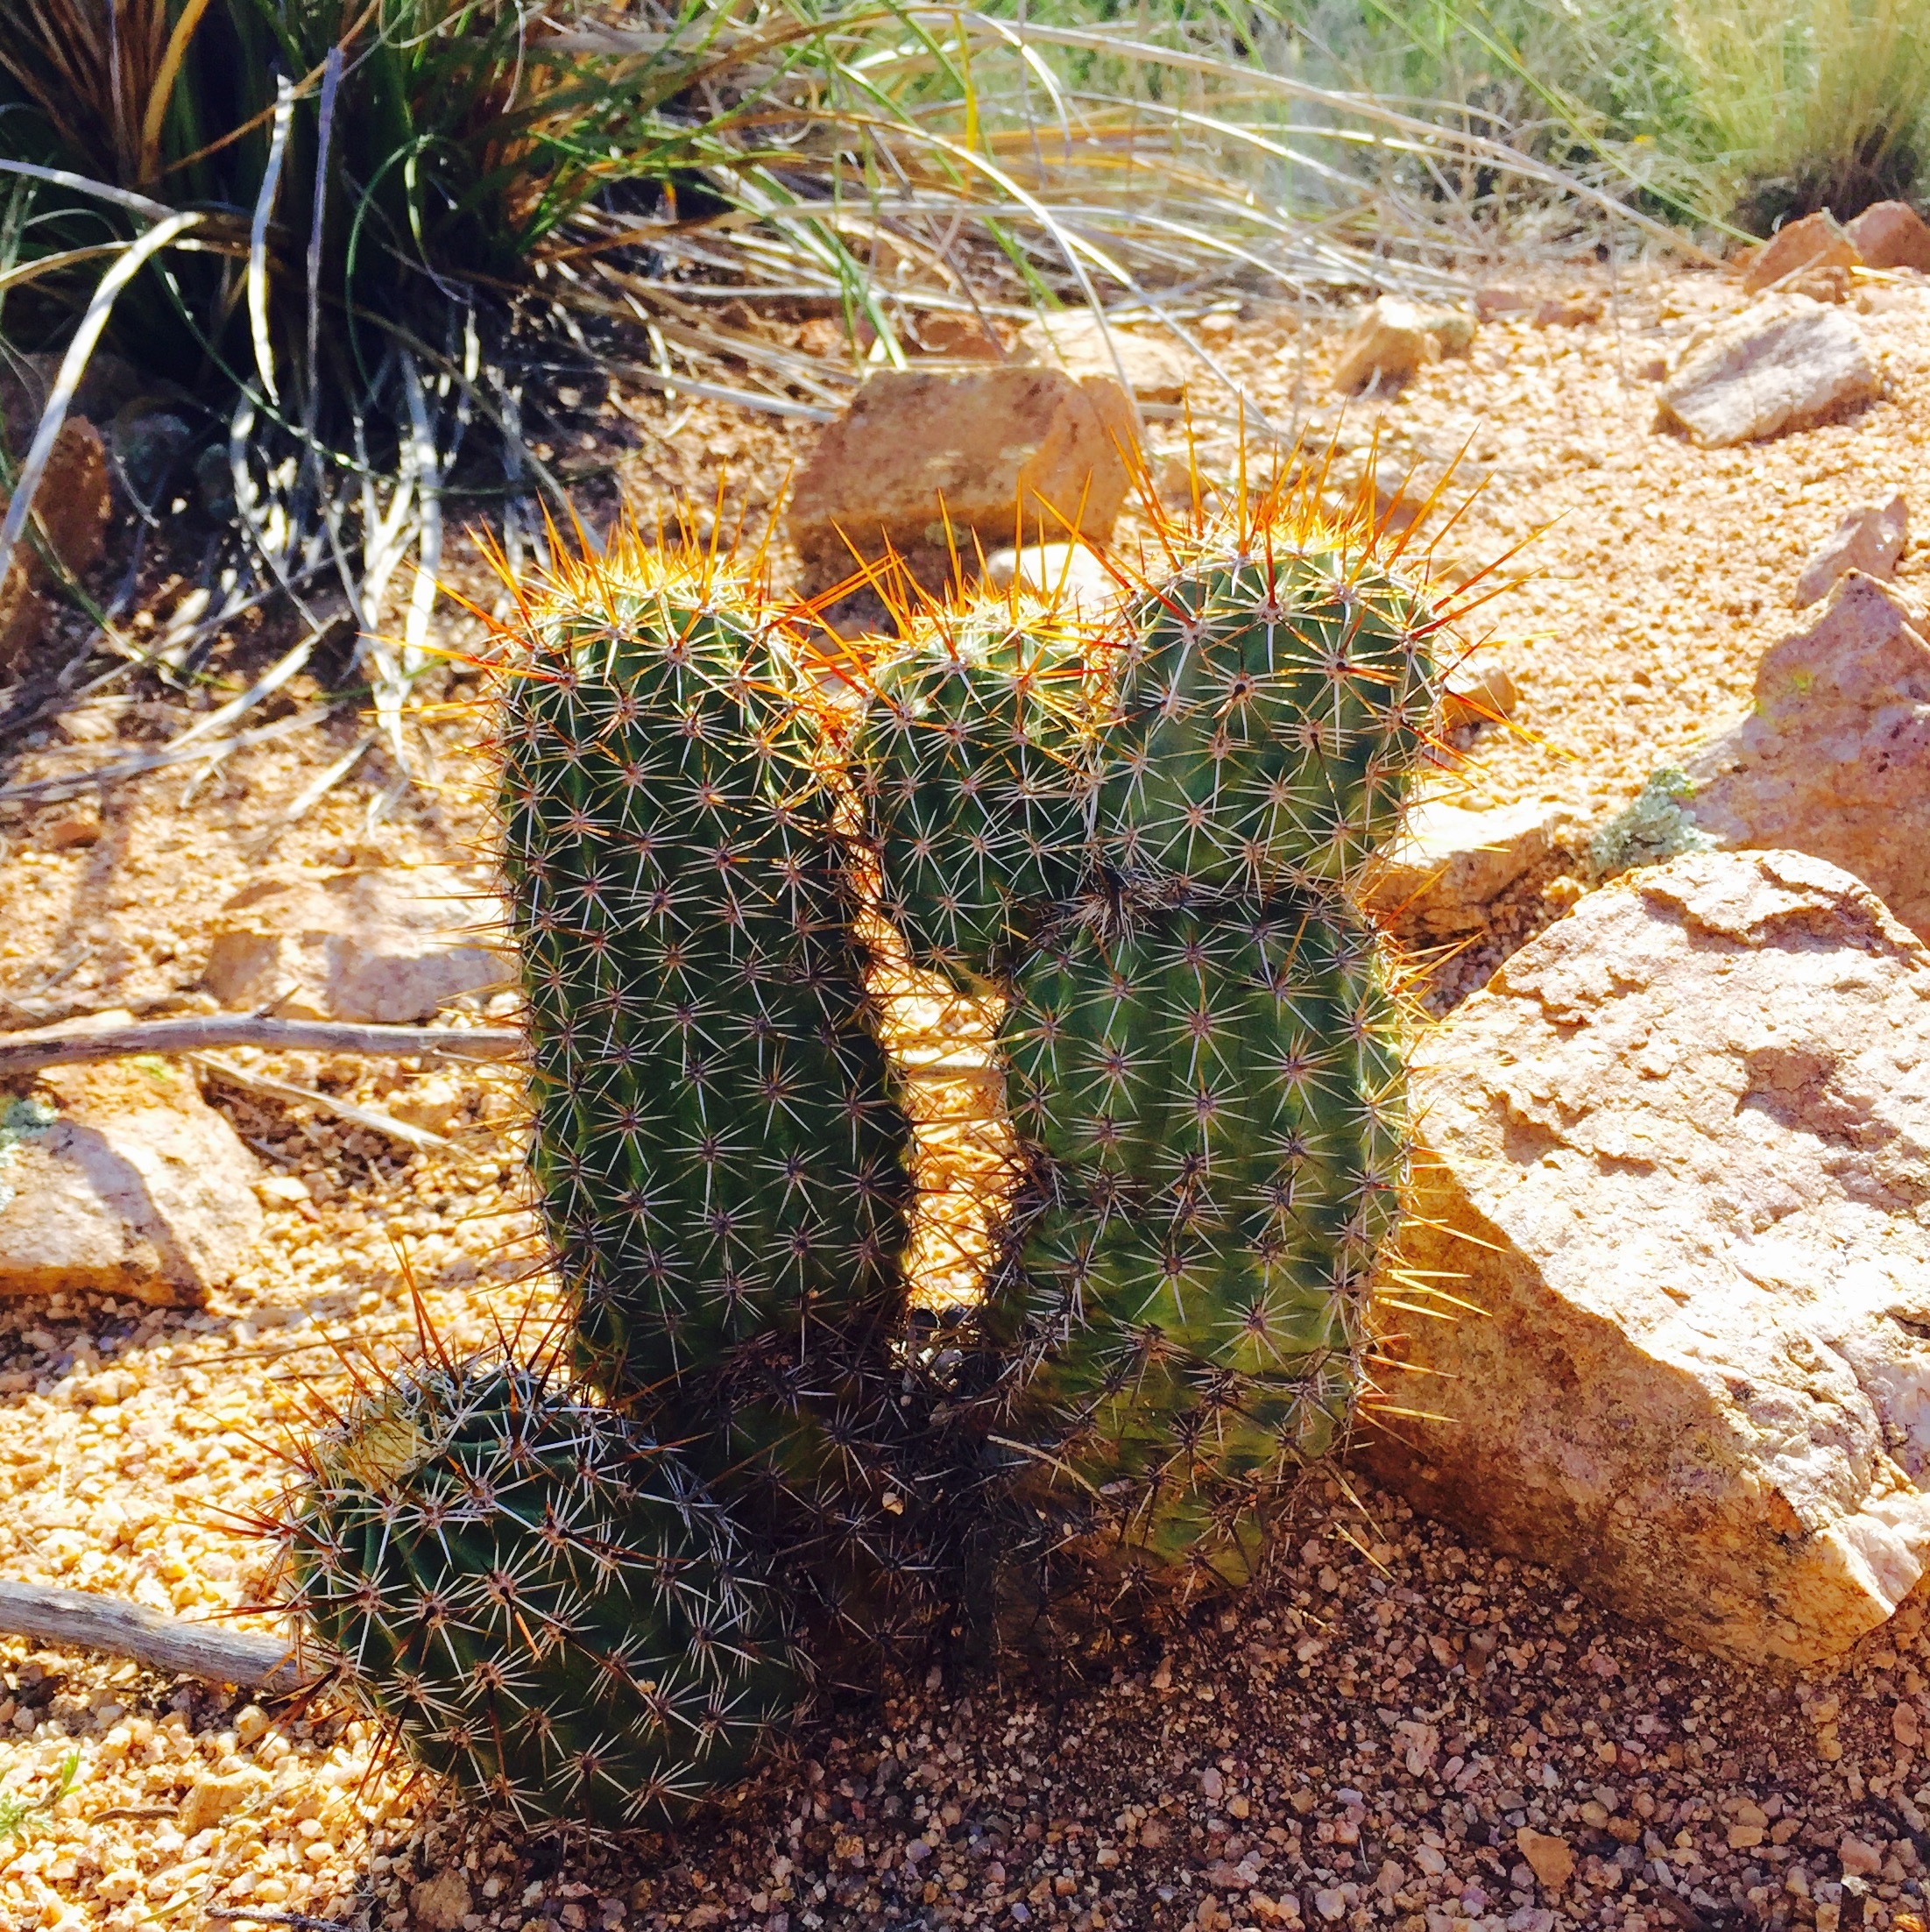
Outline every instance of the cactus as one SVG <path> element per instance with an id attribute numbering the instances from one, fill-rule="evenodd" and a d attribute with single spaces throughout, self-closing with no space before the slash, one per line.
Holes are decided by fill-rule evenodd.
<path id="1" fill-rule="evenodd" d="M 739 1774 L 795 1706 L 800 1680 L 772 1591 L 755 1573 L 731 1523 L 682 1458 L 569 1384 L 502 1354 L 454 1362 L 429 1355 L 364 1395 L 309 1447 L 307 1482 L 279 1533 L 295 1585 L 292 1603 L 339 1666 L 345 1686 L 370 1713 L 394 1726 L 416 1759 L 522 1823 L 576 1818 L 611 1829 L 663 1822 Z"/>
<path id="2" fill-rule="evenodd" d="M 859 964 L 826 826 L 831 800 L 812 771 L 812 688 L 766 606 L 698 552 L 623 547 L 604 563 L 568 565 L 526 602 L 503 728 L 504 862 L 528 1008 L 537 1115 L 535 1162 L 586 1362 L 610 1389 L 631 1395 L 710 1371 L 738 1344 L 774 1341 L 794 1351 L 805 1325 L 888 1313 L 900 1289 L 908 1128 L 885 1092 L 883 1058 L 866 1024 Z"/>
<path id="3" fill-rule="evenodd" d="M 1027 1327 L 1047 1343 L 1027 1397 L 1050 1454 L 1115 1499 L 1128 1543 L 1159 1562 L 1187 1561 L 1237 1582 L 1253 1553 L 1247 1502 L 1332 1445 L 1351 1413 L 1368 1283 L 1397 1212 L 1407 1163 L 1399 1013 L 1382 975 L 1371 931 L 1332 900 L 1300 895 L 1254 911 L 1236 906 L 1152 914 L 1111 938 L 1076 928 L 1021 969 L 1003 1030 L 1016 1125 L 1039 1151 L 1042 1185 L 1014 1219 L 1011 1285 Z"/>
<path id="4" fill-rule="evenodd" d="M 1125 877 L 1199 890 L 1264 895 L 1283 886 L 1348 888 L 1397 829 L 1425 748 L 1440 690 L 1430 647 L 1439 622 L 1422 591 L 1379 562 L 1368 531 L 1292 530 L 1298 506 L 1269 506 L 1246 524 L 1198 541 L 1197 558 L 1146 592 L 1132 616 L 1117 688 L 1097 812 L 1107 861 Z"/>
<path id="5" fill-rule="evenodd" d="M 1094 776 L 1088 641 L 1073 619 L 1050 605 L 1018 598 L 986 600 L 955 615 L 928 619 L 877 670 L 858 740 L 857 778 L 881 882 L 881 909 L 906 941 L 912 964 L 972 988 L 986 987 L 1030 941 L 1037 919 L 1074 895 L 1085 867 Z"/>
<path id="6" fill-rule="evenodd" d="M 923 1428 L 931 1403 L 906 1391 L 894 1349 L 902 1329 L 909 1126 L 887 1092 L 885 1062 L 870 1019 L 849 882 L 831 837 L 836 796 L 821 767 L 834 720 L 797 642 L 757 588 L 689 545 L 650 550 L 621 540 L 601 563 L 562 563 L 522 605 L 501 734 L 506 894 L 520 946 L 538 1106 L 534 1158 L 584 1371 L 615 1400 L 684 1446 L 827 1636 L 876 1641 L 930 1620 L 947 1534 L 932 1460 L 951 1448 Z"/>
<path id="7" fill-rule="evenodd" d="M 1024 1379 L 1009 1431 L 1047 1480 L 1069 1472 L 1116 1540 L 1147 1562 L 1237 1581 L 1250 1569 L 1265 1502 L 1291 1470 L 1332 1446 L 1356 1401 L 1368 1286 L 1397 1220 L 1408 1161 L 1400 1004 L 1349 888 L 1396 829 L 1429 744 L 1439 688 L 1431 644 L 1441 621 L 1421 585 L 1396 574 L 1365 520 L 1330 527 L 1277 492 L 1209 531 L 1161 530 L 1170 568 L 1137 597 L 1119 629 L 1067 640 L 1052 606 L 997 602 L 925 623 L 885 673 L 861 733 L 868 822 L 887 909 L 903 924 L 916 956 L 1002 994 L 1007 1100 L 1030 1170 L 1007 1208 L 1000 1264 L 980 1320 Z"/>

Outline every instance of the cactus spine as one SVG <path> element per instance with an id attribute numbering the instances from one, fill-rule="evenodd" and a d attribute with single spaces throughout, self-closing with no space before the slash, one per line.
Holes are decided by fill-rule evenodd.
<path id="1" fill-rule="evenodd" d="M 668 1822 L 696 1798 L 733 1780 L 797 1702 L 798 1674 L 774 1602 L 725 1516 L 682 1459 L 570 1384 L 498 1355 L 454 1364 L 428 1358 L 360 1399 L 312 1446 L 303 1497 L 281 1533 L 296 1582 L 294 1604 L 342 1667 L 348 1688 L 375 1715 L 394 1724 L 416 1759 L 524 1824 L 576 1818 L 611 1829 Z"/>

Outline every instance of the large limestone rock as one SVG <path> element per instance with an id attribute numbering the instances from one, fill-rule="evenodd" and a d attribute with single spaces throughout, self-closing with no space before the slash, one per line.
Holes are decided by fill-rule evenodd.
<path id="1" fill-rule="evenodd" d="M 1062 541 L 1071 529 L 1096 541 L 1108 535 L 1125 500 L 1137 434 L 1129 401 L 1114 379 L 1040 366 L 1010 365 L 951 372 L 880 372 L 867 379 L 845 415 L 825 429 L 795 486 L 788 517 L 789 532 L 811 583 L 822 588 L 855 570 L 854 553 L 872 561 L 891 548 L 923 578 L 946 569 L 948 525 L 968 566 L 975 541 L 985 550 L 1010 545 L 1018 533 L 1033 541 Z"/>
<path id="2" fill-rule="evenodd" d="M 1799 849 L 1846 868 L 1874 889 L 1904 924 L 1930 940 L 1930 652 L 1922 619 L 1890 587 L 1851 571 L 1810 628 L 1777 644 L 1760 661 L 1750 712 L 1686 761 L 1679 810 L 1696 836 L 1723 846 Z"/>
<path id="3" fill-rule="evenodd" d="M 191 1073 L 172 1062 L 60 1069 L 46 1074 L 34 1096 L 0 1101 L 0 1294 L 43 1294 L 81 1288 L 158 1304 L 194 1305 L 237 1275 L 261 1232 L 265 1215 L 253 1190 L 258 1164 L 224 1118 L 202 1101 Z"/>
<path id="4" fill-rule="evenodd" d="M 1850 315 L 1801 295 L 1780 294 L 1766 296 L 1693 343 L 1659 396 L 1658 427 L 1679 428 L 1703 448 L 1721 448 L 1801 429 L 1875 399 L 1881 386 L 1858 326 Z"/>
<path id="5" fill-rule="evenodd" d="M 491 942 L 500 910 L 458 874 L 443 867 L 364 869 L 337 874 L 284 872 L 251 884 L 229 900 L 217 916 L 204 984 L 226 1008 L 269 1009 L 280 1016 L 402 1024 L 425 1019 L 458 995 L 503 986 L 511 976 L 508 961 Z"/>
<path id="6" fill-rule="evenodd" d="M 1403 1414 L 1368 1453 L 1378 1474 L 1425 1508 L 1509 1551 L 1555 1567 L 1622 1611 L 1736 1657 L 1821 1660 L 1886 1619 L 1930 1565 L 1930 955 L 1856 880 L 1804 854 L 1693 854 L 1599 890 L 1509 959 L 1427 1044 L 1417 1070 L 1424 1212 L 1407 1241 L 1412 1267 L 1460 1275 L 1452 1291 L 1482 1311 L 1445 1322 L 1387 1311 L 1403 1334 L 1396 1350 L 1432 1374 L 1396 1382 Z"/>

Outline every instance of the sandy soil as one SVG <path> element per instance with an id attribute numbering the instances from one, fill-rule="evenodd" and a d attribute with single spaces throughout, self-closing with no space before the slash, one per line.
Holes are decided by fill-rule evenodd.
<path id="1" fill-rule="evenodd" d="M 1921 1927 L 1921 1727 L 1930 1723 L 1921 1618 L 1912 1606 L 1835 1675 L 1735 1671 L 1600 1614 L 1549 1575 L 1492 1558 L 1335 1479 L 1252 1593 L 1160 1627 L 1126 1625 L 1088 1653 L 948 1682 L 941 1672 L 831 1707 L 788 1759 L 669 1843 L 527 1844 L 454 1817 L 376 1758 L 364 1727 L 321 1709 L 267 1710 L 138 1671 L 0 1644 L 0 1792 L 41 1796 L 74 1758 L 72 1788 L 0 1849 L 0 1926 L 194 1927 L 230 1912 L 432 1929 L 916 1924 L 1327 1927 L 1545 1932 L 1552 1922 L 1705 1932 L 1749 1923 Z M 0 1310 L 0 1571 L 131 1596 L 182 1615 L 228 1615 L 255 1600 L 266 1553 L 245 1531 L 286 1480 L 279 1448 L 313 1398 L 343 1392 L 338 1348 L 389 1357 L 409 1344 L 412 1281 L 445 1334 L 474 1340 L 542 1298 L 508 1076 L 283 1057 L 269 1071 L 379 1107 L 434 1086 L 457 1150 L 422 1155 L 318 1111 L 209 1088 L 272 1173 L 299 1177 L 308 1198 L 274 1200 L 252 1265 L 202 1312 L 74 1297 Z M 1485 487 L 1442 548 L 1471 565 L 1523 542 L 1531 577 L 1490 606 L 1495 640 L 1523 693 L 1518 736 L 1483 732 L 1462 781 L 1474 801 L 1562 800 L 1594 820 L 1745 703 L 1756 659 L 1792 625 L 1787 596 L 1803 555 L 1850 505 L 1915 489 L 1930 388 L 1930 291 L 1877 291 L 1863 320 L 1889 393 L 1855 419 L 1761 446 L 1708 455 L 1653 431 L 1650 363 L 1735 295 L 1721 280 L 1659 273 L 1622 284 L 1601 323 L 1571 329 L 1495 323 L 1379 411 L 1387 443 L 1432 466 L 1463 444 Z M 472 862 L 483 825 L 462 680 L 423 722 L 436 775 L 402 790 L 379 747 L 296 824 L 286 803 L 360 735 L 352 714 L 322 715 L 209 771 L 168 771 L 109 789 L 95 832 L 86 800 L 0 803 L 0 1027 L 105 1009 L 194 1010 L 211 913 L 263 865 Z M 774 501 L 806 437 L 703 405 L 618 399 L 632 419 L 613 454 L 640 520 L 729 474 L 727 510 Z M 1330 421 L 1334 330 L 1255 311 L 1220 328 L 1223 357 L 1269 420 Z M 28 741 L 4 783 L 78 772 L 164 738 L 226 693 L 168 699 L 110 696 Z M 219 661 L 235 687 L 275 648 L 267 628 Z M 1208 471 L 1228 461 L 1227 435 L 1199 399 L 1197 430 Z M 1512 909 L 1510 940 L 1564 905 L 1560 891 Z M 1154 473 L 1170 478 L 1177 425 L 1154 433 Z"/>

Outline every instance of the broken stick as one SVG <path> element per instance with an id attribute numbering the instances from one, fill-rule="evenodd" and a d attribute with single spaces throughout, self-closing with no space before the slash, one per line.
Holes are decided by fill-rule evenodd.
<path id="1" fill-rule="evenodd" d="M 139 1603 L 85 1591 L 0 1580 L 0 1634 L 19 1636 L 58 1648 L 93 1651 L 131 1660 L 165 1673 L 276 1693 L 293 1693 L 321 1674 L 300 1667 L 293 1645 L 286 1639 L 168 1617 Z"/>
<path id="2" fill-rule="evenodd" d="M 524 1051 L 525 1036 L 517 1029 L 361 1024 L 270 1018 L 244 1013 L 192 1016 L 91 1028 L 64 1026 L 0 1036 L 0 1079 L 50 1067 L 143 1055 L 187 1054 L 228 1047 L 250 1046 L 279 1051 L 500 1061 L 514 1058 Z"/>

